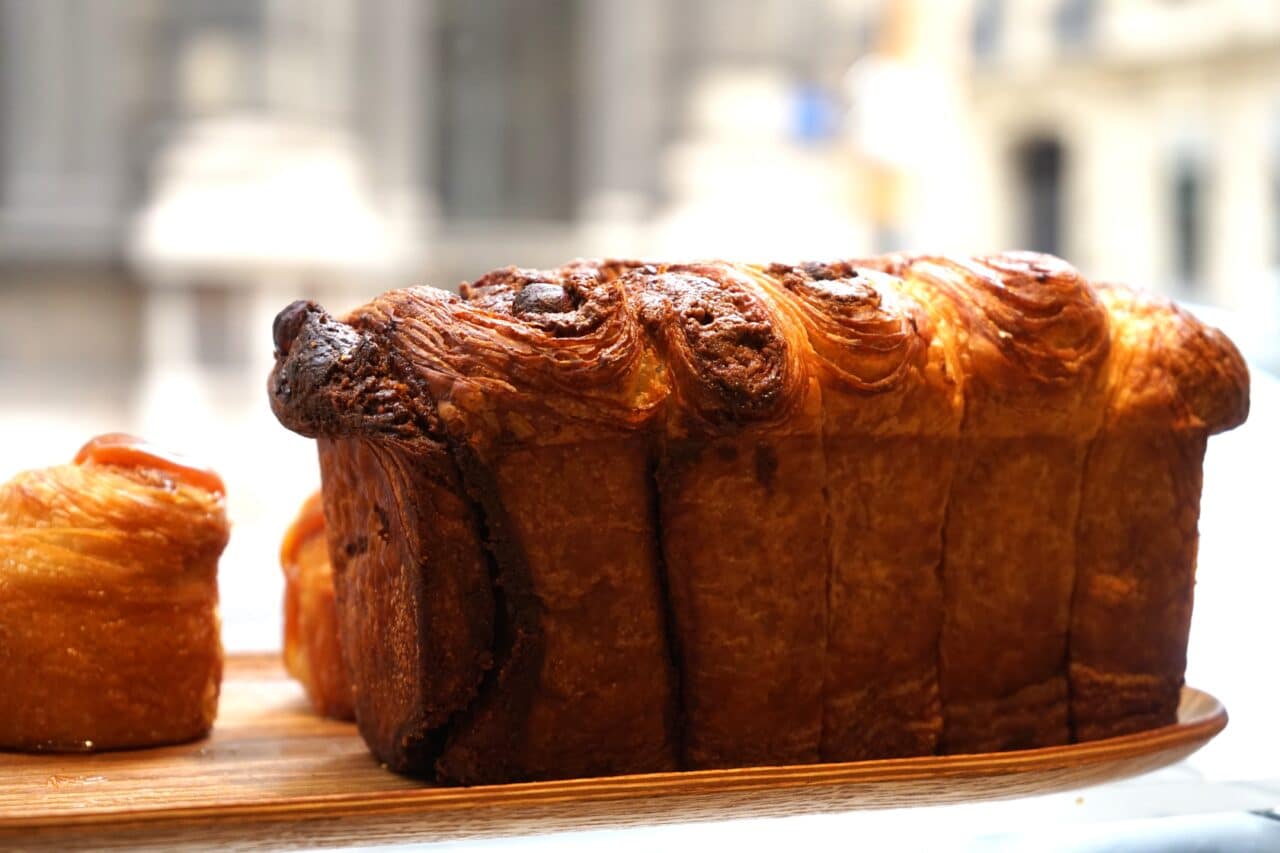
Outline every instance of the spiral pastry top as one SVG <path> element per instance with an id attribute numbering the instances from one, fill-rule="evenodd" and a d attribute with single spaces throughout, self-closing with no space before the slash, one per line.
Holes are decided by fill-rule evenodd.
<path id="1" fill-rule="evenodd" d="M 954 318 L 964 376 L 966 429 L 979 434 L 1053 434 L 1091 436 L 1100 423 L 1102 371 L 1109 349 L 1109 315 L 1088 282 L 1071 266 L 1056 258 L 1035 253 L 1013 252 L 979 257 L 898 256 L 894 262 L 913 283 L 931 290 Z"/>
<path id="2" fill-rule="evenodd" d="M 586 430 L 614 429 L 628 431 L 643 427 L 666 396 L 665 370 L 644 335 L 627 293 L 618 281 L 590 264 L 578 263 L 558 270 L 542 271 L 506 268 L 463 286 L 457 297 L 424 287 L 392 291 L 352 316 L 360 326 L 385 330 L 384 340 L 400 352 L 428 387 L 443 418 L 465 433 L 468 441 L 528 441 L 546 443 L 571 440 Z"/>
<path id="3" fill-rule="evenodd" d="M 1116 285 L 1097 284 L 1098 295 L 1113 317 L 1112 353 L 1109 366 L 1109 398 L 1106 419 L 1109 426 L 1144 424 L 1206 430 L 1215 433 L 1243 424 L 1249 411 L 1248 369 L 1239 351 L 1221 331 L 1203 324 L 1190 313 L 1159 296 Z"/>
<path id="4" fill-rule="evenodd" d="M 11 542 L 24 542 L 32 549 L 27 556 L 48 555 L 50 560 L 33 560 L 27 565 L 28 581 L 43 578 L 50 583 L 60 583 L 64 575 L 80 573 L 94 589 L 111 589 L 114 584 L 127 583 L 133 600 L 158 596 L 165 600 L 187 589 L 192 597 L 202 596 L 204 585 L 213 578 L 217 559 L 230 536 L 225 514 L 225 490 L 218 474 L 123 434 L 105 434 L 86 444 L 78 453 L 73 464 L 25 471 L 0 488 L 0 537 Z"/>
<path id="5" fill-rule="evenodd" d="M 272 407 L 285 426 L 310 436 L 375 435 L 390 441 L 443 441 L 446 429 L 475 447 L 504 442 L 562 443 L 606 432 L 664 429 L 707 434 L 786 423 L 798 409 L 816 406 L 811 386 L 818 379 L 869 400 L 927 386 L 940 405 L 962 387 L 965 421 L 976 431 L 1091 435 L 1101 421 L 1113 312 L 1150 312 L 1175 318 L 1159 333 L 1178 337 L 1167 358 L 1186 360 L 1179 385 L 1205 422 L 1231 421 L 1246 395 L 1243 391 L 1213 409 L 1210 398 L 1244 369 L 1226 339 L 1163 303 L 1139 310 L 1110 295 L 1106 304 L 1072 266 L 1049 256 L 1019 252 L 977 257 L 895 255 L 826 264 L 747 266 L 715 261 L 687 264 L 628 261 L 576 261 L 554 270 L 501 269 L 462 287 L 459 296 L 423 286 L 388 292 L 339 321 L 312 303 L 294 303 L 276 319 L 277 363 L 271 379 Z M 878 418 L 898 416 L 883 403 Z M 1226 352 L 1215 361 L 1193 355 Z"/>
<path id="6" fill-rule="evenodd" d="M 113 433 L 88 442 L 71 463 L 23 472 L 0 486 L 0 683 L 0 748 L 79 751 L 148 746 L 187 741 L 208 731 L 216 711 L 222 667 L 216 581 L 217 563 L 229 535 L 223 484 L 216 473 L 128 436 Z"/>
<path id="7" fill-rule="evenodd" d="M 942 286 L 967 321 L 972 368 L 979 376 L 1017 381 L 1024 378 L 1038 384 L 1068 384 L 1097 369 L 1108 352 L 1108 313 L 1084 278 L 1069 264 L 1047 255 L 1022 251 L 975 258 L 920 258 L 909 264 L 907 275 L 923 276 Z"/>
<path id="8" fill-rule="evenodd" d="M 749 274 L 726 262 L 701 263 L 636 268 L 619 280 L 635 296 L 645 328 L 658 345 L 670 372 L 676 419 L 692 431 L 716 432 L 736 425 L 779 422 L 792 413 L 803 400 L 809 377 L 795 336 L 803 334 Z"/>
<path id="9" fill-rule="evenodd" d="M 809 333 L 809 341 L 825 370 L 840 384 L 853 391 L 876 392 L 890 390 L 901 383 L 910 370 L 922 368 L 932 328 L 927 312 L 899 291 L 900 279 L 877 270 L 855 267 L 850 261 L 824 264 L 810 263 L 798 266 L 774 264 L 762 271 L 766 285 L 772 283 L 775 296 L 798 312 Z"/>

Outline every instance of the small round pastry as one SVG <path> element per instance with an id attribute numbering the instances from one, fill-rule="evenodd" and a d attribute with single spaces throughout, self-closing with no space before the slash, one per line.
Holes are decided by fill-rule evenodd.
<path id="1" fill-rule="evenodd" d="M 229 534 L 223 483 L 216 473 L 120 433 L 95 437 L 78 452 L 74 463 L 21 473 L 0 487 L 0 685 L 0 747 L 36 751 L 82 751 L 153 746 L 193 740 L 209 732 L 216 712 L 222 669 L 216 570 Z"/>
<path id="2" fill-rule="evenodd" d="M 280 558 L 286 582 L 285 596 L 284 660 L 288 672 L 303 685 L 312 704 L 318 713 L 335 719 L 354 720 L 353 697 L 341 656 L 332 566 L 328 553 L 321 495 L 316 491 L 303 505 L 282 542 Z"/>

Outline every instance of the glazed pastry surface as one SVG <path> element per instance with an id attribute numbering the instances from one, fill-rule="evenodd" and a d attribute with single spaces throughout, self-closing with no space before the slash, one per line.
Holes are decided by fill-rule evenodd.
<path id="1" fill-rule="evenodd" d="M 338 320 L 310 302 L 293 304 L 278 317 L 271 405 L 285 426 L 318 439 L 339 616 L 362 731 L 376 754 L 398 770 L 447 782 L 476 783 L 670 769 L 844 760 L 1049 745 L 1163 717 L 1180 681 L 1186 633 L 1167 601 L 1189 601 L 1202 438 L 1244 420 L 1248 377 L 1231 343 L 1166 303 L 1093 286 L 1058 258 L 1010 252 L 981 258 L 899 255 L 807 265 L 577 261 L 555 270 L 500 269 L 452 294 L 424 287 L 392 291 Z M 1117 643 L 1123 609 L 1153 623 L 1159 649 L 1151 660 L 1130 659 Z M 1145 467 L 1119 464 L 1137 433 L 1153 436 Z M 1105 552 L 1120 535 L 1169 559 Z M 1115 577 L 1152 577 L 1154 559 L 1169 575 L 1148 587 Z M 1107 707 L 1110 684 L 1135 695 Z"/>
<path id="2" fill-rule="evenodd" d="M 216 585 L 217 561 L 228 539 L 222 482 L 214 473 L 124 435 L 107 435 L 86 444 L 73 463 L 21 473 L 0 488 L 0 684 L 0 747 L 34 750 L 79 751 L 148 746 L 192 740 L 208 732 L 216 712 L 222 665 Z"/>

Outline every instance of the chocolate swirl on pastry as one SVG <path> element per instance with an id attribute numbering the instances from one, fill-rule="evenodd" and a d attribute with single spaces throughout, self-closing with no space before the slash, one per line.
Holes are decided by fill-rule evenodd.
<path id="1" fill-rule="evenodd" d="M 805 375 L 799 350 L 788 341 L 778 309 L 749 277 L 727 263 L 707 263 L 634 270 L 621 279 L 625 287 L 636 294 L 645 328 L 660 345 L 672 377 L 673 391 L 681 413 L 711 432 L 749 422 L 775 422 L 786 418 L 801 399 Z"/>
<path id="2" fill-rule="evenodd" d="M 551 430 L 541 440 L 549 440 L 572 424 L 590 428 L 637 429 L 643 425 L 665 396 L 661 366 L 646 343 L 624 289 L 592 266 L 580 264 L 553 271 L 502 269 L 461 288 L 461 297 L 424 287 L 389 292 L 360 312 L 361 319 L 400 340 L 435 395 L 464 417 L 468 442 L 490 432 L 495 437 L 524 439 L 541 429 Z"/>
<path id="3" fill-rule="evenodd" d="M 367 327 L 337 320 L 315 302 L 299 300 L 286 307 L 274 321 L 275 363 L 268 385 L 272 413 L 288 428 L 305 436 L 332 438 L 375 435 L 388 440 L 440 439 L 440 428 L 432 404 L 406 384 L 404 365 L 393 351 L 376 340 Z"/>

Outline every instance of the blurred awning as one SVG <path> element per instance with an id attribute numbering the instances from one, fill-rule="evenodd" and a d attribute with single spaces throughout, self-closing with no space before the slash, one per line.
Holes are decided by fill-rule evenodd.
<path id="1" fill-rule="evenodd" d="M 221 118 L 195 123 L 178 134 L 158 158 L 151 195 L 137 217 L 130 242 L 130 258 L 148 278 L 168 281 L 213 274 L 250 278 L 269 273 L 323 274 L 384 271 L 402 263 L 414 247 L 381 216 L 363 178 L 354 144 L 339 131 L 254 118 Z"/>

